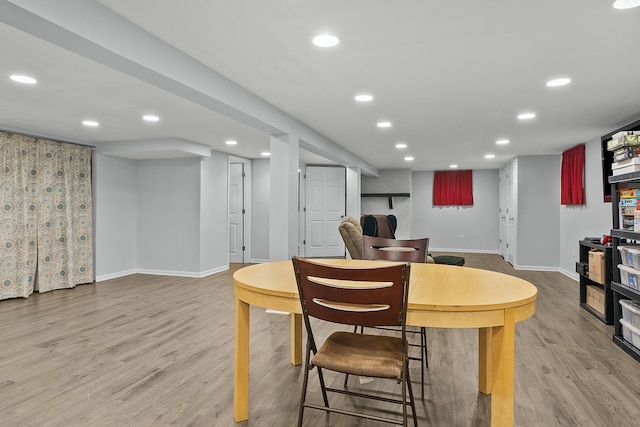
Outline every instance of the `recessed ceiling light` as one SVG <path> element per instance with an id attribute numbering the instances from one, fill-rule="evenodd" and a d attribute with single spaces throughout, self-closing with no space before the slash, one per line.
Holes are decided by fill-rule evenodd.
<path id="1" fill-rule="evenodd" d="M 518 115 L 517 118 L 521 120 L 527 120 L 532 119 L 536 117 L 536 114 L 532 112 L 526 112 Z"/>
<path id="2" fill-rule="evenodd" d="M 406 161 L 413 161 L 414 159 L 414 157 L 412 156 L 407 156 L 403 159 Z"/>
<path id="3" fill-rule="evenodd" d="M 458 168 L 458 165 L 456 164 L 452 164 L 448 167 L 453 168 Z"/>
<path id="4" fill-rule="evenodd" d="M 501 139 L 496 141 L 496 144 L 500 145 L 504 145 L 509 143 L 510 141 L 506 139 Z"/>
<path id="5" fill-rule="evenodd" d="M 156 122 L 160 120 L 158 116 L 152 115 L 144 115 L 143 118 L 143 120 L 150 122 Z"/>
<path id="6" fill-rule="evenodd" d="M 339 43 L 339 39 L 335 36 L 328 34 L 322 34 L 315 37 L 314 37 L 312 41 L 314 45 L 321 47 L 331 47 L 335 46 Z"/>
<path id="7" fill-rule="evenodd" d="M 226 143 L 224 144 L 229 145 L 237 145 L 237 141 L 235 140 L 228 140 L 224 142 Z"/>
<path id="8" fill-rule="evenodd" d="M 270 156 L 270 152 L 262 152 L 261 155 L 265 157 L 269 157 Z"/>
<path id="9" fill-rule="evenodd" d="M 483 157 L 486 159 L 491 159 L 495 158 L 495 155 L 493 154 L 487 154 Z"/>
<path id="10" fill-rule="evenodd" d="M 616 0 L 613 5 L 614 8 L 619 9 L 627 9 L 636 7 L 640 6 L 640 0 Z"/>
<path id="11" fill-rule="evenodd" d="M 85 126 L 91 127 L 95 127 L 99 126 L 99 122 L 91 120 L 85 120 L 81 123 Z"/>
<path id="12" fill-rule="evenodd" d="M 570 78 L 559 78 L 548 81 L 546 84 L 549 87 L 554 87 L 563 86 L 568 84 L 572 81 L 571 80 Z"/>
<path id="13" fill-rule="evenodd" d="M 12 75 L 11 74 L 10 79 L 16 82 L 24 84 L 28 84 L 32 85 L 37 83 L 37 80 L 31 77 L 24 75 Z"/>
<path id="14" fill-rule="evenodd" d="M 395 148 L 399 149 L 403 149 L 407 148 L 407 144 L 405 143 L 397 143 L 395 146 Z"/>
<path id="15" fill-rule="evenodd" d="M 368 94 L 362 94 L 355 96 L 355 100 L 359 102 L 368 102 L 373 100 L 373 96 Z"/>
<path id="16" fill-rule="evenodd" d="M 391 123 L 387 121 L 382 121 L 377 123 L 377 127 L 384 128 L 386 128 L 391 127 Z"/>

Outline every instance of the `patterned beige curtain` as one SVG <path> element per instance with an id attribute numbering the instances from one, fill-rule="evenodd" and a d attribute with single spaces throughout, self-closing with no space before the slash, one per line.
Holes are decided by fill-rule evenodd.
<path id="1" fill-rule="evenodd" d="M 38 172 L 40 200 L 38 212 L 38 289 L 40 293 L 52 290 L 74 287 L 78 284 L 93 282 L 93 245 L 91 189 L 91 148 L 77 145 L 44 140 L 38 140 Z"/>
<path id="2" fill-rule="evenodd" d="M 33 138 L 19 135 L 12 135 L 0 132 L 0 152 L 1 182 L 0 205 L 2 213 L 0 220 L 0 244 L 3 248 L 0 252 L 0 299 L 20 297 L 27 297 L 33 293 L 37 266 L 37 196 L 35 167 L 37 154 L 37 144 Z"/>
<path id="3" fill-rule="evenodd" d="M 93 244 L 91 178 L 91 148 L 77 145 L 7 134 L 0 131 L 1 162 L 3 167 L 1 204 L 3 211 L 0 234 L 0 242 L 4 247 L 0 259 L 2 263 L 2 287 L 0 291 L 0 299 L 29 296 L 33 291 L 35 281 L 39 292 L 73 287 L 78 284 L 93 282 Z"/>

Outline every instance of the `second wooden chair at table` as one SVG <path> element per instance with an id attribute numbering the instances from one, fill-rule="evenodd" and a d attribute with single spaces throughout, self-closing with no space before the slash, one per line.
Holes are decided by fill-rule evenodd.
<path id="1" fill-rule="evenodd" d="M 409 239 L 392 239 L 363 235 L 363 241 L 362 258 L 366 260 L 384 260 L 408 262 L 427 263 L 427 257 L 429 238 Z M 424 374 L 425 368 L 428 368 L 428 351 L 426 333 L 426 327 L 418 328 L 407 328 L 406 332 L 420 335 L 420 343 L 410 343 L 409 345 L 413 347 L 420 347 L 420 357 L 410 356 L 411 360 L 420 361 L 421 371 L 421 397 L 424 398 Z M 348 380 L 348 375 L 345 378 L 345 387 Z M 382 327 L 378 329 L 395 329 Z"/>

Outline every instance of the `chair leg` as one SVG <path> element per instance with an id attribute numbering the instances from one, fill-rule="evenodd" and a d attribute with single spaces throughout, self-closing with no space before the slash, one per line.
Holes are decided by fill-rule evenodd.
<path id="1" fill-rule="evenodd" d="M 307 353 L 305 361 L 305 367 L 303 379 L 303 384 L 300 401 L 299 412 L 298 423 L 298 427 L 302 427 L 302 422 L 305 402 L 306 400 L 306 394 L 308 382 L 309 368 L 309 364 L 308 360 L 310 355 L 308 345 L 307 348 Z"/>
<path id="2" fill-rule="evenodd" d="M 349 374 L 345 374 L 345 378 L 343 386 L 345 388 L 347 388 L 348 382 Z M 362 325 L 360 328 L 360 333 L 364 333 L 364 328 Z M 358 326 L 354 326 L 354 333 L 357 333 Z"/>
<path id="3" fill-rule="evenodd" d="M 325 407 L 329 407 L 327 392 L 323 376 L 322 370 L 321 368 L 316 366 L 316 367 L 318 371 L 319 380 L 321 387 Z"/>
<path id="4" fill-rule="evenodd" d="M 415 404 L 414 396 L 412 388 L 411 380 L 408 367 L 408 360 L 406 366 L 406 382 L 409 393 L 409 401 L 412 411 L 413 418 L 414 422 L 414 427 L 418 426 L 417 422 L 417 418 Z M 405 412 L 406 410 L 406 398 L 405 400 Z M 406 424 L 406 416 L 405 418 L 405 426 Z M 403 395 L 403 400 L 405 397 Z M 404 386 L 403 389 L 404 392 Z"/>
<path id="5" fill-rule="evenodd" d="M 427 355 L 428 355 L 427 345 L 426 328 L 424 327 L 421 328 L 421 333 L 423 341 L 423 349 L 424 353 L 425 367 L 428 368 L 428 359 Z"/>
<path id="6" fill-rule="evenodd" d="M 426 335 L 426 327 L 421 327 L 420 335 L 421 337 L 421 358 L 420 356 L 421 362 L 421 397 L 424 401 L 424 386 L 425 380 L 424 373 L 425 367 L 428 368 L 427 344 Z"/>
<path id="7" fill-rule="evenodd" d="M 408 363 L 405 363 L 405 372 L 403 376 L 402 383 L 402 401 L 403 427 L 407 427 L 407 404 L 406 399 L 407 389 L 406 385 L 408 382 L 408 375 L 407 377 L 408 369 Z"/>

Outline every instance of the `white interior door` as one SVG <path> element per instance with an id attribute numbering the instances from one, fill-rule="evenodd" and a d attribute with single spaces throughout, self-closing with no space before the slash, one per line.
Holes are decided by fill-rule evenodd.
<path id="1" fill-rule="evenodd" d="M 306 166 L 306 185 L 305 256 L 310 257 L 326 257 L 343 256 L 345 252 L 344 244 L 338 230 L 338 225 L 345 214 L 346 194 L 345 167 L 332 167 Z"/>
<path id="2" fill-rule="evenodd" d="M 244 163 L 229 163 L 229 191 L 228 195 L 229 205 L 228 209 L 229 225 L 229 262 L 234 263 L 244 263 L 245 244 L 244 243 L 245 213 L 244 200 Z"/>

